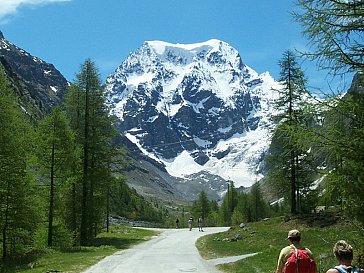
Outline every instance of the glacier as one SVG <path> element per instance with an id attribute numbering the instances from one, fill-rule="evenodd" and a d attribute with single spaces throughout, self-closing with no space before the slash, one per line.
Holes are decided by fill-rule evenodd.
<path id="1" fill-rule="evenodd" d="M 237 187 L 241 186 L 248 187 L 264 176 L 264 164 L 263 159 L 269 146 L 271 131 L 274 127 L 271 117 L 276 114 L 274 104 L 279 95 L 280 84 L 267 72 L 259 74 L 244 63 L 238 51 L 227 43 L 216 39 L 194 44 L 176 44 L 160 41 L 146 41 L 126 58 L 118 68 L 106 80 L 107 103 L 110 108 L 110 113 L 118 117 L 117 126 L 118 130 L 137 146 L 142 153 L 165 166 L 168 173 L 175 177 L 188 179 L 192 174 L 207 173 L 220 176 L 226 181 L 233 181 Z"/>

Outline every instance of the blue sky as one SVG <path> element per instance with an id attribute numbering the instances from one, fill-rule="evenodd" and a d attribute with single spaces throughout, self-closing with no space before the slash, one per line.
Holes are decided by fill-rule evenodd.
<path id="1" fill-rule="evenodd" d="M 292 20 L 290 12 L 296 9 L 293 0 L 260 0 L 256 1 L 236 0 L 0 0 L 0 28 L 6 39 L 19 46 L 33 55 L 53 64 L 68 80 L 72 81 L 82 62 L 87 58 L 94 60 L 103 80 L 118 67 L 130 52 L 141 46 L 144 40 L 161 40 L 173 43 L 193 43 L 205 41 L 213 38 L 223 40 L 238 50 L 244 62 L 259 73 L 269 71 L 276 80 L 279 76 L 278 61 L 286 49 L 303 49 L 307 48 L 307 42 L 301 34 L 301 27 Z M 315 64 L 306 61 L 301 64 L 309 80 L 309 85 L 328 89 L 325 77 L 326 73 L 316 71 Z"/>

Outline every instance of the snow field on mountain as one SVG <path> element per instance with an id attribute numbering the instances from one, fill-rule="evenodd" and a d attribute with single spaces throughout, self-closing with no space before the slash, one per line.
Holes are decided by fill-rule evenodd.
<path id="1" fill-rule="evenodd" d="M 173 44 L 160 41 L 148 41 L 129 56 L 107 80 L 108 100 L 111 107 L 111 113 L 116 114 L 121 121 L 128 120 L 127 124 L 135 124 L 132 119 L 140 121 L 139 127 L 129 127 L 123 133 L 147 156 L 165 165 L 168 173 L 175 177 L 188 178 L 189 175 L 206 172 L 219 176 L 226 180 L 233 180 L 236 186 L 250 186 L 261 178 L 262 159 L 268 148 L 270 141 L 270 135 L 273 124 L 271 118 L 275 113 L 273 102 L 278 96 L 279 84 L 267 72 L 259 74 L 243 63 L 237 50 L 226 43 L 218 40 L 210 40 L 204 43 L 190 44 Z M 165 119 L 167 123 L 175 122 L 177 133 L 184 139 L 173 143 L 163 140 L 158 144 L 143 147 L 144 140 L 163 130 L 168 134 L 171 127 L 153 129 L 154 124 L 166 124 Z M 192 117 L 183 117 L 192 110 L 208 127 L 202 128 L 190 128 L 194 124 L 200 124 L 195 120 L 188 120 Z M 179 143 L 179 152 L 172 157 L 169 148 L 176 149 Z M 149 117 L 142 113 L 151 113 Z M 169 139 L 177 139 L 171 135 Z M 239 121 L 239 116 L 244 114 Z"/>

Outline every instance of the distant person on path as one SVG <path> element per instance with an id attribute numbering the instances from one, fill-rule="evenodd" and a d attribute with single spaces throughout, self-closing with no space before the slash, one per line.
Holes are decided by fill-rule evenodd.
<path id="1" fill-rule="evenodd" d="M 198 223 L 199 231 L 203 232 L 203 227 L 202 229 L 203 225 L 203 219 L 201 215 L 198 219 Z"/>
<path id="2" fill-rule="evenodd" d="M 302 246 L 301 243 L 301 233 L 297 230 L 289 230 L 287 239 L 291 245 L 285 247 L 281 250 L 279 255 L 276 273 L 288 273 L 292 272 L 307 273 L 313 273 L 317 272 L 316 269 L 316 265 L 312 253 L 309 249 Z M 296 270 L 298 266 L 298 271 Z"/>
<path id="3" fill-rule="evenodd" d="M 190 232 L 192 229 L 193 219 L 191 216 L 188 221 L 188 225 Z"/>
<path id="4" fill-rule="evenodd" d="M 177 217 L 176 222 L 176 227 L 178 230 L 179 226 L 179 219 Z"/>
<path id="5" fill-rule="evenodd" d="M 353 255 L 353 250 L 352 246 L 345 241 L 344 240 L 340 240 L 334 245 L 333 252 L 338 262 L 340 264 L 332 269 L 330 269 L 325 273 L 364 273 L 364 269 L 361 269 L 352 265 Z"/>

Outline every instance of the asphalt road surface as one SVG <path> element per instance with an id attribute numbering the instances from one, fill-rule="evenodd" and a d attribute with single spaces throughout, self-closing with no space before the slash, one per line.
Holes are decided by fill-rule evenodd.
<path id="1" fill-rule="evenodd" d="M 225 231 L 229 228 L 223 227 L 214 227 L 210 228 L 205 228 L 203 232 L 199 232 L 197 228 L 191 230 L 185 229 L 176 229 L 160 230 L 161 233 L 145 243 L 139 244 L 129 249 L 118 252 L 111 256 L 107 257 L 83 273 L 176 273 L 187 272 L 210 273 L 216 273 L 221 272 L 215 268 L 215 264 L 233 261 L 243 258 L 243 256 L 232 257 L 229 259 L 204 260 L 199 254 L 195 244 L 196 240 L 200 237 L 204 235 Z"/>

